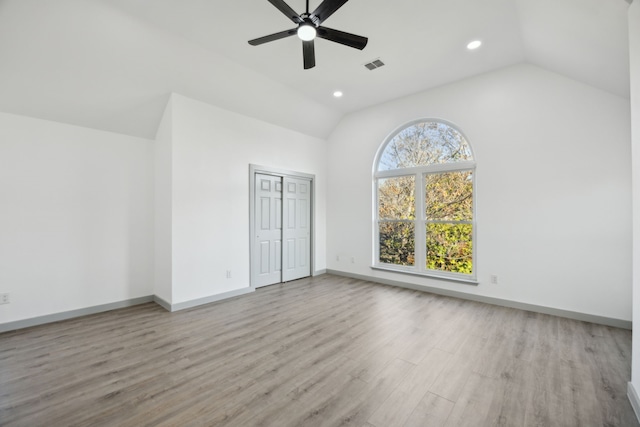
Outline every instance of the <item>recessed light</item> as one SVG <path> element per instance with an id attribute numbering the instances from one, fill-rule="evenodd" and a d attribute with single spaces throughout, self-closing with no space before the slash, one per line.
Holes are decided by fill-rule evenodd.
<path id="1" fill-rule="evenodd" d="M 482 42 L 479 40 L 474 40 L 467 44 L 467 49 L 472 50 L 474 50 L 478 48 L 482 45 Z"/>
<path id="2" fill-rule="evenodd" d="M 343 92 L 339 91 L 335 91 L 333 94 L 334 97 L 339 98 L 343 96 Z"/>

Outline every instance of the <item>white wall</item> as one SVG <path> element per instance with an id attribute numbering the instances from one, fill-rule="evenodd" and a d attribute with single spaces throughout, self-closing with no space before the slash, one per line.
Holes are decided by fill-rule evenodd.
<path id="1" fill-rule="evenodd" d="M 154 147 L 154 207 L 155 224 L 154 245 L 154 295 L 168 303 L 172 303 L 172 204 L 172 151 L 173 127 L 172 102 L 168 101 L 157 132 Z"/>
<path id="2" fill-rule="evenodd" d="M 530 65 L 523 64 L 483 75 L 367 109 L 346 117 L 329 138 L 327 204 L 327 268 L 334 270 L 395 280 L 624 320 L 631 320 L 631 218 L 629 101 Z M 372 166 L 377 149 L 392 130 L 416 118 L 441 118 L 457 124 L 470 140 L 477 159 L 477 271 L 480 284 L 475 286 L 372 270 Z M 489 284 L 490 274 L 498 275 L 499 285 Z"/>
<path id="3" fill-rule="evenodd" d="M 325 216 L 326 168 L 326 144 L 324 140 L 308 136 L 178 95 L 172 95 L 173 131 L 172 146 L 172 243 L 173 253 L 172 294 L 173 304 L 191 301 L 250 287 L 249 248 L 249 164 L 255 164 L 302 172 L 316 175 L 316 192 L 315 269 L 320 270 L 326 268 Z M 231 270 L 231 279 L 226 278 L 226 270 Z"/>
<path id="4" fill-rule="evenodd" d="M 0 113 L 0 293 L 10 292 L 11 304 L 0 306 L 0 323 L 9 322 L 152 295 L 153 269 L 153 141 L 15 115 Z"/>
<path id="5" fill-rule="evenodd" d="M 636 393 L 640 390 L 640 327 L 636 327 L 640 324 L 640 1 L 634 1 L 629 9 L 629 36 L 631 91 L 631 109 L 633 180 L 633 315 L 633 322 L 634 326 L 633 333 L 632 364 L 632 385 Z M 637 411 L 640 407 L 636 407 L 636 414 L 640 415 Z M 633 403 L 640 404 L 640 402 Z"/>

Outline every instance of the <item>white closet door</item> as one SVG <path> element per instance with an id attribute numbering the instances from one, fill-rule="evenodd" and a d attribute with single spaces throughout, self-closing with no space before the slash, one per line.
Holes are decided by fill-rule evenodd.
<path id="1" fill-rule="evenodd" d="M 282 282 L 282 190 L 282 177 L 259 174 L 255 174 L 255 238 L 253 262 L 253 279 L 256 288 Z"/>
<path id="2" fill-rule="evenodd" d="M 311 208 L 311 180 L 295 178 L 285 176 L 283 180 L 283 225 L 282 278 L 284 282 L 310 276 L 311 272 L 310 268 Z"/>

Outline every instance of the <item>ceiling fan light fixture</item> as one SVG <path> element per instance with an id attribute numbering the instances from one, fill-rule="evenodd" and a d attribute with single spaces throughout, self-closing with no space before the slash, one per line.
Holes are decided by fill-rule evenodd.
<path id="1" fill-rule="evenodd" d="M 309 24 L 301 24 L 298 29 L 297 32 L 298 37 L 303 41 L 309 41 L 314 40 L 317 34 L 316 28 L 313 25 Z"/>
<path id="2" fill-rule="evenodd" d="M 482 42 L 479 40 L 474 40 L 467 44 L 467 49 L 470 50 L 474 50 L 478 48 L 482 45 Z"/>

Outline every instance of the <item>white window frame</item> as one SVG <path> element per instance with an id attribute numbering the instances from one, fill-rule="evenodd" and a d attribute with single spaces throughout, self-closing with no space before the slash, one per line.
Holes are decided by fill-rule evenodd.
<path id="1" fill-rule="evenodd" d="M 412 121 L 398 128 L 387 137 L 379 149 L 374 162 L 373 169 L 373 257 L 372 268 L 376 269 L 450 280 L 466 283 L 477 284 L 477 252 L 476 191 L 476 165 L 475 156 L 469 140 L 457 126 L 445 120 L 429 118 Z M 467 143 L 473 159 L 472 161 L 462 161 L 390 170 L 378 171 L 379 163 L 389 143 L 402 131 L 417 124 L 426 122 L 435 122 L 445 124 L 461 134 Z M 396 220 L 414 224 L 415 242 L 414 266 L 405 266 L 380 262 L 379 225 L 380 221 L 379 214 L 378 183 L 380 179 L 414 175 L 415 183 L 415 220 Z M 425 177 L 430 174 L 463 171 L 472 171 L 472 205 L 473 219 L 469 221 L 426 221 L 426 210 Z M 467 274 L 426 269 L 426 223 L 459 223 L 472 225 L 472 274 Z"/>

